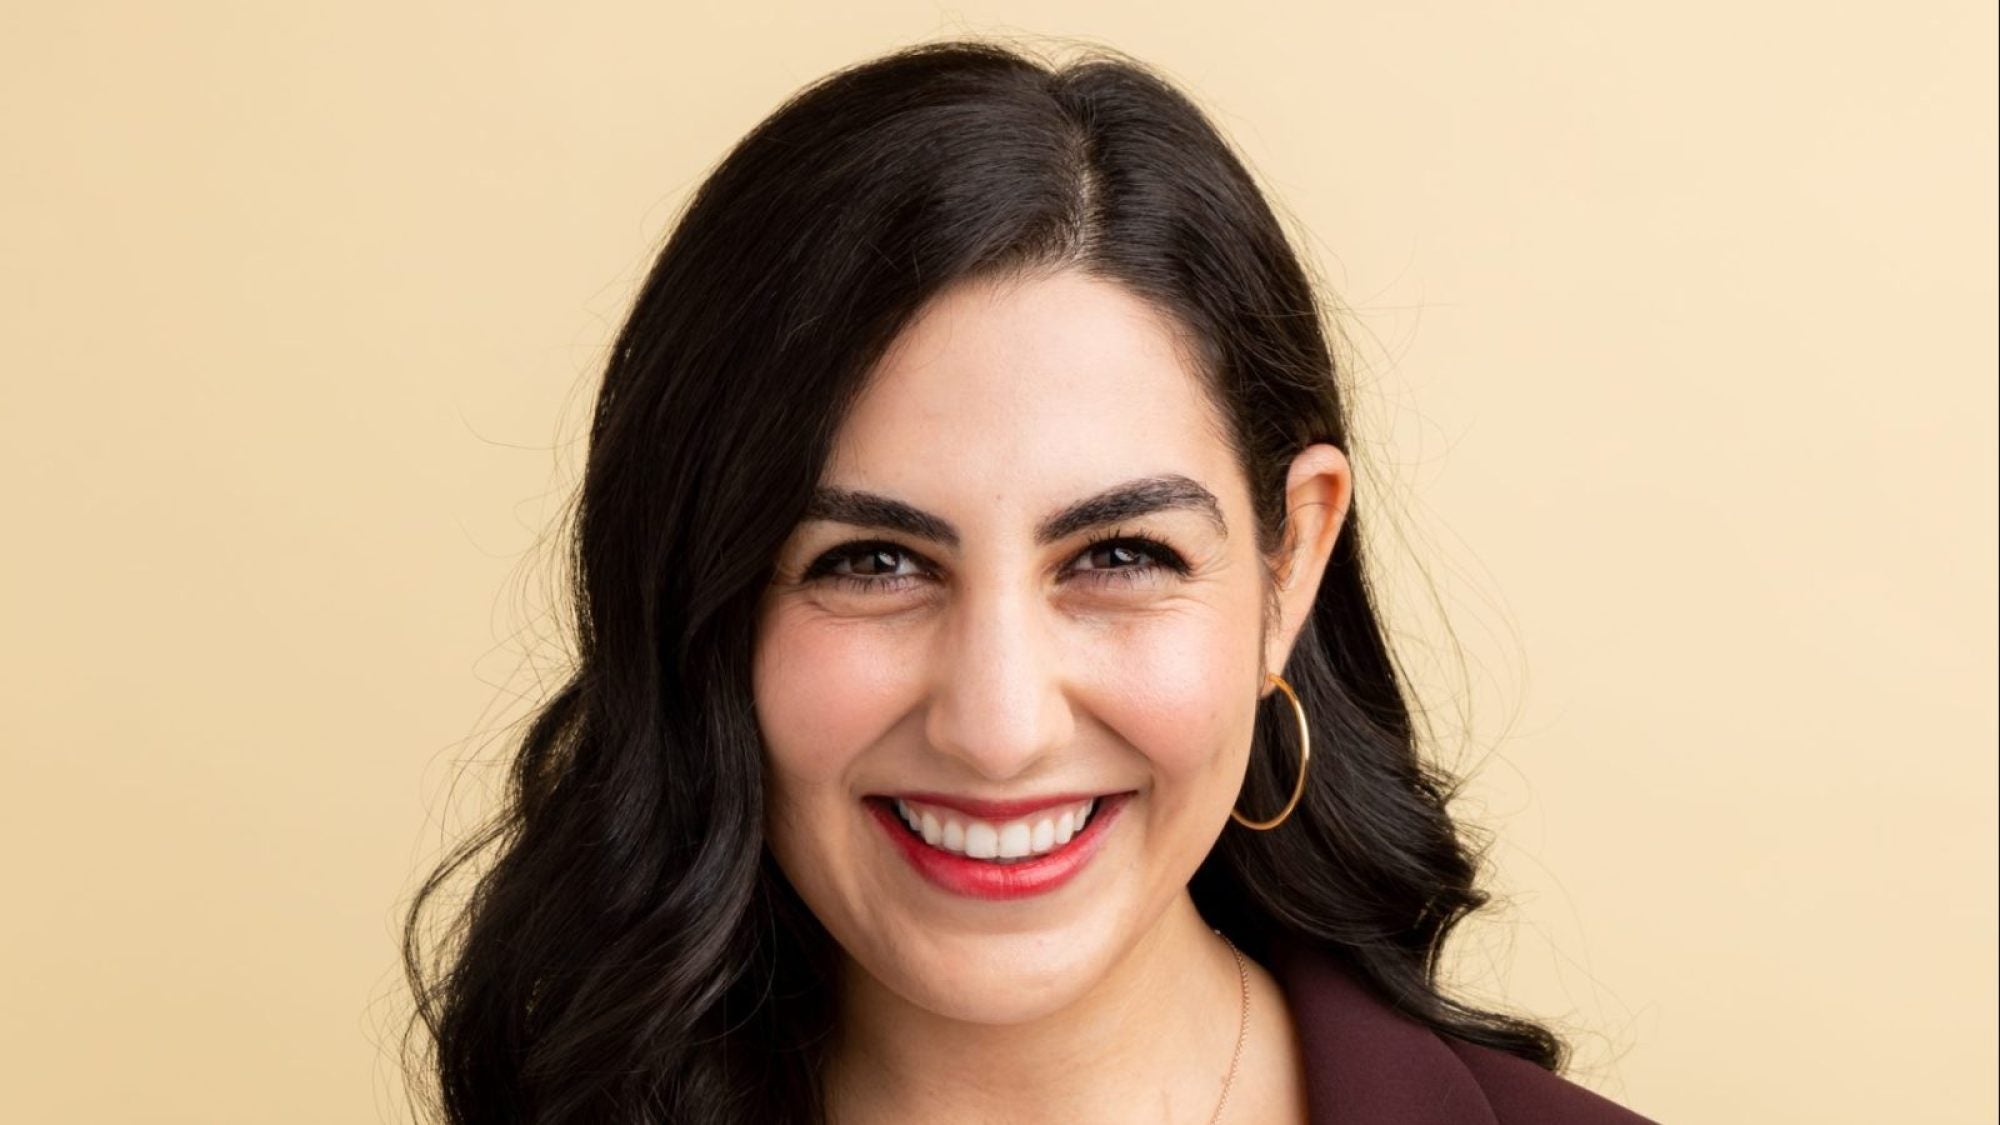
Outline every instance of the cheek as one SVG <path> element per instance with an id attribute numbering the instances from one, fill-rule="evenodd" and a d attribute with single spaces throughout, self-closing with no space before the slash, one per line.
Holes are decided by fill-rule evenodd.
<path id="1" fill-rule="evenodd" d="M 781 804 L 810 795 L 816 789 L 841 786 L 848 766 L 869 746 L 879 741 L 901 709 L 907 671 L 913 665 L 890 631 L 779 610 L 769 619 L 758 640 L 752 684 L 757 718 L 771 766 L 775 801 Z"/>
<path id="2" fill-rule="evenodd" d="M 1104 667 L 1104 705 L 1106 717 L 1123 740 L 1143 754 L 1161 782 L 1171 785 L 1204 785 L 1212 779 L 1226 779 L 1238 768 L 1254 711 L 1255 636 L 1246 636 L 1239 619 L 1227 612 L 1205 606 L 1203 612 L 1161 617 L 1125 627 Z"/>

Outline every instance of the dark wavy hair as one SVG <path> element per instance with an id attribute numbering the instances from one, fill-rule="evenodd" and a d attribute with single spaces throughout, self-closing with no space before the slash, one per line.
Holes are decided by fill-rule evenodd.
<path id="1" fill-rule="evenodd" d="M 696 191 L 659 254 L 607 359 L 570 540 L 577 666 L 527 726 L 500 814 L 432 871 L 408 911 L 403 950 L 441 1111 L 450 1122 L 816 1122 L 824 1119 L 820 1066 L 834 1021 L 834 945 L 777 868 L 764 843 L 765 761 L 750 694 L 754 614 L 777 551 L 802 517 L 839 423 L 878 357 L 929 297 L 964 279 L 1070 268 L 1123 286 L 1169 313 L 1188 332 L 1248 483 L 1267 563 L 1285 537 L 1284 485 L 1291 458 L 1311 443 L 1349 444 L 1321 303 L 1253 177 L 1197 106 L 1148 68 L 1104 47 L 1057 68 L 990 41 L 915 46 L 834 73 L 797 93 L 745 136 Z M 1454 1001 L 1437 984 L 1437 953 L 1453 926 L 1487 900 L 1475 884 L 1479 859 L 1447 812 L 1451 779 L 1425 761 L 1363 565 L 1359 512 L 1353 508 L 1285 668 L 1310 717 L 1315 753 L 1303 802 L 1278 831 L 1227 829 L 1190 884 L 1199 911 L 1250 954 L 1265 957 L 1280 936 L 1334 953 L 1386 1002 L 1441 1032 L 1559 1069 L 1566 1049 L 1544 1026 Z M 1254 752 L 1240 807 L 1276 809 L 1292 791 L 1295 751 Z M 482 855 L 492 857 L 434 951 L 419 924 L 448 881 Z M 1255 727 L 1258 747 L 1290 747 L 1290 709 L 1263 707 Z"/>

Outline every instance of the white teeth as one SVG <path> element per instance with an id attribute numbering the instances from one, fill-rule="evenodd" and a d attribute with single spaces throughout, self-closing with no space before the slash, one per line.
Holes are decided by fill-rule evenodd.
<path id="1" fill-rule="evenodd" d="M 1096 805 L 1095 798 L 1066 807 L 1055 814 L 1004 822 L 988 822 L 965 817 L 948 808 L 933 806 L 914 806 L 896 798 L 894 808 L 899 817 L 929 845 L 973 858 L 1002 863 L 1015 862 L 1044 854 L 1068 844 L 1085 827 Z"/>

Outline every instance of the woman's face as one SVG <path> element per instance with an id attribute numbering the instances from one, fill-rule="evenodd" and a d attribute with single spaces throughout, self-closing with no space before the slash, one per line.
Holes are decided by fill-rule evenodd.
<path id="1" fill-rule="evenodd" d="M 1246 484 L 1166 318 L 1108 282 L 1064 273 L 1008 283 L 975 282 L 944 292 L 898 337 L 843 425 L 821 483 L 823 499 L 782 549 L 760 612 L 754 672 L 755 709 L 769 757 L 771 851 L 800 896 L 858 966 L 902 998 L 945 1016 L 989 1023 L 1024 1021 L 1065 1006 L 1110 971 L 1177 899 L 1224 826 L 1243 777 L 1265 665 L 1279 667 L 1311 592 L 1285 596 L 1290 609 L 1266 636 L 1265 583 Z"/>

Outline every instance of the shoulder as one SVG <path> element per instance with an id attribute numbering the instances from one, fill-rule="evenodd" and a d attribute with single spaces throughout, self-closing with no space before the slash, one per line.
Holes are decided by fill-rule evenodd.
<path id="1" fill-rule="evenodd" d="M 1441 1037 L 1472 1075 L 1500 1123 L 1536 1122 L 1548 1125 L 1652 1125 L 1648 1120 L 1600 1095 L 1512 1054 L 1449 1037 Z"/>
<path id="2" fill-rule="evenodd" d="M 1645 1118 L 1569 1080 L 1510 1054 L 1442 1034 L 1394 1009 L 1367 990 L 1338 957 L 1303 944 L 1281 941 L 1272 951 L 1270 969 L 1284 990 L 1306 1060 L 1311 1125 L 1652 1125 Z"/>

